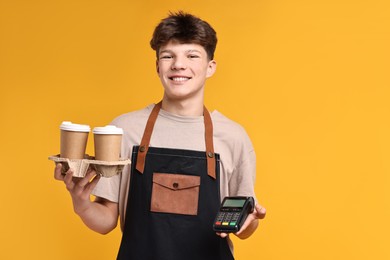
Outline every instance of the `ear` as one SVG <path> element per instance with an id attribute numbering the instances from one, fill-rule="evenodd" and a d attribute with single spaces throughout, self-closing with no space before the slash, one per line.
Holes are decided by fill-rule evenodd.
<path id="1" fill-rule="evenodd" d="M 209 78 L 214 74 L 216 70 L 217 64 L 215 60 L 210 60 L 208 64 L 207 72 L 206 77 Z"/>
<path id="2" fill-rule="evenodd" d="M 159 69 L 158 60 L 156 60 L 156 70 L 159 75 Z"/>

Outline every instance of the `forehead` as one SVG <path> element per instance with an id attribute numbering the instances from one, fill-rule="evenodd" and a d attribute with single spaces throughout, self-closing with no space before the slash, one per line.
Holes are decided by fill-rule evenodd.
<path id="1" fill-rule="evenodd" d="M 205 54 L 206 54 L 206 52 L 203 46 L 200 45 L 195 43 L 181 43 L 177 41 L 171 40 L 166 44 L 160 47 L 162 48 L 159 49 L 159 53 L 166 52 L 176 53 L 176 52 L 180 53 L 181 52 L 199 52 Z"/>

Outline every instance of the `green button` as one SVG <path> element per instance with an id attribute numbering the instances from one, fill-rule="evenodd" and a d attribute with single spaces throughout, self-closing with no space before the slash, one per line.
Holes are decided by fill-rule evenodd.
<path id="1" fill-rule="evenodd" d="M 236 222 L 230 222 L 229 226 L 230 225 L 231 226 L 235 226 L 236 224 Z"/>

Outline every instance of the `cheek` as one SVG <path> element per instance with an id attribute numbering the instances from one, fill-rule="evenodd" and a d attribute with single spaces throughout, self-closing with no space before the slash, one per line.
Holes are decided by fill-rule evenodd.
<path id="1" fill-rule="evenodd" d="M 209 70 L 208 69 L 204 69 L 199 72 L 202 73 L 203 76 L 208 77 L 209 75 Z"/>
<path id="2" fill-rule="evenodd" d="M 159 64 L 156 68 L 157 73 L 159 77 L 162 77 L 164 71 L 164 67 L 160 65 Z"/>
<path id="3" fill-rule="evenodd" d="M 160 75 L 165 74 L 163 73 L 168 71 L 170 67 L 169 68 L 169 64 L 161 62 L 158 64 L 157 65 L 157 71 L 159 74 Z"/>

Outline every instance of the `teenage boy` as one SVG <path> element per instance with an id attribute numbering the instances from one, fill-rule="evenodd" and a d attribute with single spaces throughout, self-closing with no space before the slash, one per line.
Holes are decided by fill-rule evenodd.
<path id="1" fill-rule="evenodd" d="M 123 158 L 131 158 L 132 164 L 124 169 L 121 175 L 110 178 L 101 178 L 91 169 L 84 179 L 74 180 L 70 169 L 65 176 L 61 175 L 61 164 L 56 165 L 55 178 L 64 182 L 72 198 L 75 212 L 90 229 L 104 234 L 114 230 L 120 216 L 123 235 L 117 259 L 167 259 L 171 260 L 196 259 L 233 259 L 232 246 L 229 236 L 225 233 L 216 234 L 212 229 L 212 225 L 222 199 L 226 196 L 255 196 L 254 187 L 256 169 L 254 149 L 248 136 L 242 127 L 216 111 L 209 113 L 204 104 L 204 91 L 206 79 L 215 74 L 216 66 L 214 56 L 217 40 L 215 31 L 208 23 L 190 14 L 180 12 L 172 13 L 156 27 L 150 44 L 157 56 L 156 68 L 164 90 L 162 101 L 140 110 L 121 115 L 111 123 L 124 130 L 121 154 Z M 258 220 L 265 217 L 265 209 L 257 204 L 253 213 L 249 215 L 241 230 L 234 235 L 244 239 L 252 235 L 258 225 Z M 95 201 L 90 201 L 90 194 L 96 195 Z"/>

